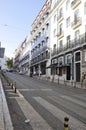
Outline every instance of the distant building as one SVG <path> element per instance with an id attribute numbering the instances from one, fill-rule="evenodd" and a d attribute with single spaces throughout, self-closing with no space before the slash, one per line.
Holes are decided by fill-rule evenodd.
<path id="1" fill-rule="evenodd" d="M 8 58 L 4 56 L 5 48 L 1 47 L 1 41 L 0 43 L 0 69 L 7 69 L 6 63 L 7 59 Z"/>
<path id="2" fill-rule="evenodd" d="M 0 58 L 0 68 L 3 70 L 7 70 L 8 69 L 6 63 L 6 61 L 9 59 L 5 56 L 2 58 Z"/>
<path id="3" fill-rule="evenodd" d="M 14 65 L 14 69 L 18 70 L 16 71 L 21 71 L 23 73 L 27 75 L 31 74 L 30 73 L 29 71 L 31 70 L 29 69 L 30 63 L 30 51 L 31 53 L 30 49 L 30 45 L 29 40 L 28 41 L 29 35 L 22 43 L 15 51 Z"/>

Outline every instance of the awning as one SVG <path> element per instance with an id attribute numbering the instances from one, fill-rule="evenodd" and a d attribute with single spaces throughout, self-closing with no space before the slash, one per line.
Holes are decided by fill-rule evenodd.
<path id="1" fill-rule="evenodd" d="M 51 68 L 60 68 L 69 67 L 70 65 L 71 64 L 67 64 L 59 65 L 57 62 L 56 64 L 52 64 L 46 67 L 46 69 Z"/>
<path id="2" fill-rule="evenodd" d="M 57 66 L 57 64 L 52 64 L 48 66 L 47 65 L 46 69 L 51 68 L 56 68 Z"/>
<path id="3" fill-rule="evenodd" d="M 68 67 L 71 65 L 69 64 L 64 64 L 62 65 L 57 65 L 57 68 L 61 68 Z"/>

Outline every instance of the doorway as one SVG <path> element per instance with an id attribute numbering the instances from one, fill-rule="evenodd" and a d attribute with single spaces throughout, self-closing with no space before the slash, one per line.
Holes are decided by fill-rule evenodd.
<path id="1" fill-rule="evenodd" d="M 71 70 L 70 66 L 67 66 L 66 70 L 67 69 L 66 73 L 67 71 L 66 78 L 68 80 L 70 80 L 71 76 Z"/>
<path id="2" fill-rule="evenodd" d="M 80 67 L 80 61 L 79 63 L 75 63 L 76 73 L 76 82 L 80 82 L 81 71 L 79 70 L 81 70 Z"/>

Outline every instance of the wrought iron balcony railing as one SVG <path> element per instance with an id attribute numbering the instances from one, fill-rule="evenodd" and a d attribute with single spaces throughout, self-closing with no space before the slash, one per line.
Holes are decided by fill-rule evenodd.
<path id="1" fill-rule="evenodd" d="M 58 16 L 57 20 L 59 21 L 57 22 L 61 22 L 64 18 L 63 13 L 60 13 Z"/>
<path id="2" fill-rule="evenodd" d="M 48 60 L 50 57 L 50 53 L 49 52 L 45 55 L 41 55 L 43 54 L 39 55 L 39 58 L 38 56 L 31 60 L 31 65 L 32 65 L 36 64 L 45 60 Z"/>
<path id="3" fill-rule="evenodd" d="M 81 47 L 85 45 L 86 45 L 86 33 L 85 33 L 81 35 L 80 36 L 78 39 L 76 38 L 72 40 L 68 43 L 67 43 L 62 47 L 59 48 L 59 47 L 55 50 L 52 51 L 51 56 L 53 56 L 57 55 L 61 53 L 63 53 L 67 51 L 68 52 L 69 51 L 73 51 L 73 50 Z"/>
<path id="4" fill-rule="evenodd" d="M 64 32 L 62 31 L 58 32 L 57 35 L 58 39 L 62 38 L 64 36 Z"/>
<path id="5" fill-rule="evenodd" d="M 73 10 L 74 9 L 81 3 L 81 0 L 74 0 L 71 2 L 71 6 Z"/>
<path id="6" fill-rule="evenodd" d="M 77 28 L 78 27 L 82 24 L 82 20 L 81 17 L 77 17 L 77 19 L 76 17 L 72 23 L 72 25 L 71 25 L 73 29 Z"/>
<path id="7" fill-rule="evenodd" d="M 51 53 L 51 56 L 53 56 L 57 54 L 57 49 L 53 49 Z"/>
<path id="8" fill-rule="evenodd" d="M 33 52 L 32 57 L 33 58 L 38 55 L 47 50 L 48 49 L 50 48 L 46 45 L 41 47 L 38 49 L 38 50 Z"/>

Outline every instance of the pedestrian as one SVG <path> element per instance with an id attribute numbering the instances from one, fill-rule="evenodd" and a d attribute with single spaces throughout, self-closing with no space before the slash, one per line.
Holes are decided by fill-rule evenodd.
<path id="1" fill-rule="evenodd" d="M 82 83 L 84 81 L 85 77 L 85 75 L 83 71 L 82 73 Z"/>

